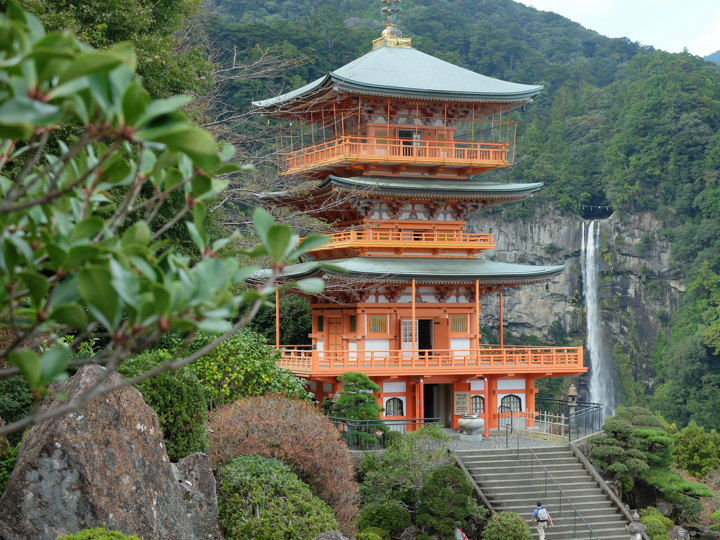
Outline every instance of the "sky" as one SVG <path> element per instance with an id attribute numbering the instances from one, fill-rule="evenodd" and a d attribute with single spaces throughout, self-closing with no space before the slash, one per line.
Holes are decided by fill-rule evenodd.
<path id="1" fill-rule="evenodd" d="M 720 0 L 517 0 L 539 10 L 552 11 L 579 23 L 583 26 L 610 37 L 623 37 L 670 52 L 680 52 L 685 46 L 693 55 L 704 56 L 720 50 Z"/>

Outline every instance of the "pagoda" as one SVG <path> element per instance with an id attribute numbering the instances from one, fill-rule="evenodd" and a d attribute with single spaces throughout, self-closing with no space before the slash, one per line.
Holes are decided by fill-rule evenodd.
<path id="1" fill-rule="evenodd" d="M 383 389 L 377 396 L 386 418 L 441 418 L 444 426 L 457 428 L 457 420 L 466 413 L 483 414 L 486 428 L 496 428 L 503 410 L 531 416 L 535 409 L 536 379 L 584 373 L 582 348 L 505 346 L 502 335 L 502 291 L 513 287 L 547 282 L 564 271 L 566 266 L 537 266 L 497 263 L 482 254 L 495 246 L 492 233 L 468 233 L 466 218 L 477 209 L 523 200 L 542 188 L 541 183 L 505 184 L 478 181 L 472 177 L 513 164 L 516 127 L 509 113 L 530 103 L 543 87 L 511 83 L 477 74 L 415 50 L 397 27 L 398 0 L 385 0 L 386 28 L 369 53 L 307 85 L 278 97 L 253 103 L 256 112 L 279 119 L 283 129 L 279 139 L 281 175 L 299 175 L 315 182 L 305 194 L 276 194 L 276 203 L 291 206 L 332 225 L 331 242 L 309 254 L 312 258 L 325 260 L 332 265 L 319 270 L 302 263 L 284 268 L 284 277 L 291 280 L 321 275 L 328 285 L 324 294 L 309 298 L 312 317 L 311 346 L 281 345 L 281 366 L 310 381 L 310 387 L 320 401 L 331 397 L 342 387 L 336 378 L 346 372 L 364 372 Z M 500 345 L 485 344 L 480 333 L 480 298 L 494 294 L 500 295 Z"/>

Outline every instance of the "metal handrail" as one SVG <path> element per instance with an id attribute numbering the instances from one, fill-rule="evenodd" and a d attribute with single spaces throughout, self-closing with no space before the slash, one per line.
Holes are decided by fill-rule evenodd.
<path id="1" fill-rule="evenodd" d="M 545 479 L 545 498 L 547 498 L 547 478 L 549 478 L 557 488 L 561 497 L 559 497 L 559 505 L 558 518 L 562 518 L 562 498 L 564 497 L 567 502 L 575 512 L 573 524 L 574 528 L 573 535 L 577 539 L 577 517 L 579 517 L 587 527 L 591 535 L 589 538 L 594 538 L 599 540 L 599 538 L 592 528 L 583 517 L 558 484 L 550 473 L 545 467 L 542 462 L 525 440 L 514 427 L 506 423 L 506 448 L 509 448 L 509 433 L 515 432 L 518 438 L 518 458 L 520 449 L 520 439 L 532 455 L 540 465 L 546 474 Z M 531 483 L 534 477 L 534 471 L 533 462 L 531 459 Z"/>

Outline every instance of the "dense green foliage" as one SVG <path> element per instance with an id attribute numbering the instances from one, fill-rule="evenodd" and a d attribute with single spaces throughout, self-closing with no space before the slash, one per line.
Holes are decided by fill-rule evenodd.
<path id="1" fill-rule="evenodd" d="M 357 540 L 391 540 L 390 533 L 386 530 L 376 527 L 369 527 L 357 535 Z"/>
<path id="2" fill-rule="evenodd" d="M 133 535 L 127 536 L 117 531 L 113 531 L 98 527 L 99 528 L 88 529 L 75 533 L 63 535 L 58 537 L 66 540 L 141 540 L 139 536 Z"/>
<path id="3" fill-rule="evenodd" d="M 650 538 L 652 540 L 658 540 L 663 539 L 668 537 L 667 534 L 669 531 L 663 523 L 655 516 L 649 516 L 641 518 L 640 523 L 646 526 L 646 533 Z"/>
<path id="4" fill-rule="evenodd" d="M 218 488 L 219 520 L 226 540 L 274 540 L 278 539 L 293 540 L 303 540 L 314 537 L 322 532 L 336 530 L 337 524 L 330 508 L 322 501 L 311 493 L 310 489 L 287 466 L 276 460 L 255 456 L 243 456 L 237 458 L 221 469 Z"/>
<path id="5" fill-rule="evenodd" d="M 369 503 L 363 506 L 358 517 L 357 528 L 364 532 L 369 528 L 375 527 L 394 533 L 402 532 L 403 530 L 411 525 L 411 516 L 409 511 L 397 501 L 388 500 Z"/>
<path id="6" fill-rule="evenodd" d="M 489 520 L 482 534 L 483 540 L 532 540 L 530 528 L 524 518 L 513 512 L 496 512 Z"/>
<path id="7" fill-rule="evenodd" d="M 203 452 L 207 444 L 206 418 L 207 404 L 206 392 L 190 366 L 178 370 L 161 373 L 136 385 L 148 405 L 156 412 L 163 434 L 168 455 L 172 461 L 177 461 L 194 452 Z M 154 350 L 142 354 L 125 361 L 118 369 L 119 373 L 127 378 L 131 378 L 171 360 L 172 354 L 165 350 Z"/>
<path id="8" fill-rule="evenodd" d="M 22 376 L 14 376 L 0 379 L 0 417 L 5 424 L 9 424 L 15 422 L 24 418 L 31 413 L 34 403 L 33 397 L 30 391 L 28 384 Z M 16 432 L 8 435 L 8 438 L 11 444 L 15 444 L 19 442 L 22 437 L 22 432 Z"/>
<path id="9" fill-rule="evenodd" d="M 459 521 L 461 527 L 465 527 L 467 519 L 471 517 L 485 517 L 487 513 L 484 508 L 478 506 L 473 496 L 473 489 L 464 472 L 453 465 L 446 465 L 438 468 L 431 473 L 420 492 L 420 503 L 418 509 L 416 523 L 426 531 L 444 538 L 454 538 L 454 531 Z"/>
<path id="10" fill-rule="evenodd" d="M 0 495 L 4 490 L 5 486 L 14 468 L 16 461 L 20 443 L 19 443 L 0 451 Z"/>
<path id="11" fill-rule="evenodd" d="M 587 455 L 588 459 L 606 475 L 619 479 L 624 491 L 628 492 L 633 489 L 635 481 L 641 480 L 657 488 L 666 499 L 680 502 L 689 497 L 709 497 L 713 495 L 704 485 L 687 481 L 670 469 L 676 444 L 675 439 L 667 431 L 661 421 L 647 410 L 639 407 L 619 408 L 615 416 L 606 419 L 601 433 L 591 436 L 587 440 L 592 446 Z M 696 450 L 683 442 L 685 455 L 694 456 Z"/>
<path id="12" fill-rule="evenodd" d="M 309 336 L 312 330 L 312 319 L 307 299 L 294 294 L 280 295 L 280 345 L 302 345 L 311 343 Z M 249 328 L 264 336 L 269 343 L 275 343 L 276 338 L 275 329 L 275 319 L 276 315 L 274 307 L 264 306 L 258 313 L 249 326 Z"/>
<path id="13" fill-rule="evenodd" d="M 361 483 L 360 491 L 364 504 L 387 501 L 397 501 L 412 513 L 416 511 L 419 501 L 420 491 L 431 473 L 439 467 L 452 464 L 447 451 L 450 439 L 440 425 L 430 424 L 408 433 L 398 439 L 381 454 L 365 453 L 358 472 Z"/>
<path id="14" fill-rule="evenodd" d="M 250 330 L 244 330 L 231 337 L 214 350 L 200 358 L 192 367 L 202 384 L 208 392 L 211 408 L 246 397 L 275 393 L 306 400 L 311 396 L 305 389 L 305 382 L 295 376 L 288 370 L 278 367 L 277 363 L 280 359 L 280 351 L 268 345 L 266 338 Z M 202 337 L 193 343 L 190 349 L 199 349 L 208 338 Z"/>
<path id="15" fill-rule="evenodd" d="M 674 434 L 675 444 L 675 451 L 673 457 L 674 464 L 697 478 L 702 478 L 720 468 L 720 435 L 714 429 L 708 433 L 704 428 L 697 426 L 693 419 L 688 426 Z"/>
<path id="16" fill-rule="evenodd" d="M 70 30 L 84 42 L 98 49 L 104 49 L 121 42 L 131 42 L 138 54 L 138 73 L 144 80 L 145 87 L 153 97 L 169 97 L 175 94 L 207 90 L 211 65 L 204 57 L 204 50 L 197 48 L 179 52 L 180 41 L 175 34 L 200 7 L 199 0 L 165 0 L 158 2 L 147 0 L 116 0 L 99 3 L 93 0 L 21 0 L 22 5 L 38 16 L 48 30 Z"/>

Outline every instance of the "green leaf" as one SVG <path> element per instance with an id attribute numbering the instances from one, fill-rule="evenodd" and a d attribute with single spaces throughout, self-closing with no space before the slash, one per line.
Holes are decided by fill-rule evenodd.
<path id="1" fill-rule="evenodd" d="M 192 101 L 192 97 L 184 95 L 177 95 L 167 99 L 154 100 L 146 107 L 144 112 L 137 119 L 132 125 L 139 127 L 141 127 L 158 117 L 179 110 L 185 105 Z"/>
<path id="2" fill-rule="evenodd" d="M 152 291 L 155 302 L 155 311 L 160 317 L 164 317 L 169 314 L 170 302 L 170 295 L 167 289 L 162 285 L 155 283 L 152 286 Z"/>
<path id="3" fill-rule="evenodd" d="M 210 177 L 205 175 L 196 175 L 191 181 L 192 197 L 197 199 L 198 198 L 212 189 L 212 181 Z"/>
<path id="4" fill-rule="evenodd" d="M 66 325 L 79 330 L 86 331 L 88 323 L 87 315 L 83 307 L 75 303 L 71 303 L 59 307 L 51 312 L 50 319 L 54 320 L 60 324 Z"/>
<path id="5" fill-rule="evenodd" d="M 41 377 L 39 385 L 43 386 L 54 380 L 66 370 L 72 353 L 70 348 L 66 345 L 58 345 L 51 348 L 44 353 L 40 360 L 41 368 Z"/>
<path id="6" fill-rule="evenodd" d="M 104 317 L 106 322 L 102 324 L 110 324 L 110 330 L 114 329 L 116 325 L 116 319 L 119 314 L 119 306 L 118 297 L 111 283 L 112 279 L 109 271 L 103 268 L 89 268 L 81 271 L 78 284 L 80 294 L 84 301 L 91 307 L 95 307 Z"/>
<path id="7" fill-rule="evenodd" d="M 67 270 L 71 270 L 76 268 L 88 261 L 98 257 L 102 254 L 102 249 L 96 246 L 90 245 L 81 245 L 77 246 L 73 246 L 70 250 L 63 264 L 63 268 Z"/>
<path id="8" fill-rule="evenodd" d="M 33 389 L 38 387 L 41 378 L 42 370 L 39 356 L 34 351 L 24 348 L 8 353 L 8 357 L 13 364 L 19 369 L 29 386 Z"/>
<path id="9" fill-rule="evenodd" d="M 155 136 L 150 139 L 156 142 L 166 144 L 169 148 L 180 151 L 184 153 L 191 158 L 195 165 L 201 169 L 207 171 L 214 169 L 221 162 L 215 148 L 215 144 L 210 134 L 200 129 L 186 124 L 173 129 L 166 133 Z M 142 132 L 138 132 L 137 136 L 142 138 Z"/>
<path id="10" fill-rule="evenodd" d="M 121 58 L 109 51 L 91 51 L 82 53 L 70 64 L 60 77 L 59 84 L 62 84 L 73 79 L 87 75 L 93 75 L 107 73 L 119 66 L 122 62 Z"/>
<path id="11" fill-rule="evenodd" d="M 199 330 L 207 334 L 216 335 L 226 332 L 231 329 L 231 324 L 227 321 L 223 319 L 208 318 L 201 321 L 196 324 Z"/>
<path id="12" fill-rule="evenodd" d="M 137 278 L 133 273 L 126 270 L 116 261 L 112 259 L 111 266 L 112 284 L 119 296 L 128 306 L 132 306 L 137 302 L 137 298 L 140 293 L 140 286 Z"/>
<path id="13" fill-rule="evenodd" d="M 49 289 L 49 284 L 47 278 L 43 275 L 36 272 L 25 271 L 18 274 L 28 288 L 31 298 L 33 306 L 37 309 L 41 309 L 43 303 Z"/>
<path id="14" fill-rule="evenodd" d="M 225 143 L 219 153 L 221 161 L 225 162 L 232 158 L 236 151 L 235 146 Z"/>
<path id="15" fill-rule="evenodd" d="M 296 282 L 296 286 L 304 292 L 310 294 L 317 294 L 323 291 L 325 284 L 323 279 L 319 278 L 308 278 Z"/>
<path id="16" fill-rule="evenodd" d="M 142 246 L 146 246 L 149 244 L 151 235 L 150 229 L 144 221 L 139 221 L 125 231 L 122 236 L 122 245 L 125 246 L 132 244 L 137 244 Z"/>
<path id="17" fill-rule="evenodd" d="M 261 208 L 257 208 L 253 213 L 253 222 L 257 233 L 264 245 L 267 241 L 267 236 L 270 229 L 274 224 L 274 221 L 271 215 L 265 210 Z"/>
<path id="18" fill-rule="evenodd" d="M 76 274 L 68 277 L 53 289 L 49 304 L 50 307 L 59 307 L 65 304 L 74 303 L 80 298 L 77 282 L 78 282 Z"/>
<path id="19" fill-rule="evenodd" d="M 196 225 L 190 222 L 186 222 L 187 227 L 191 238 L 202 254 L 205 252 L 206 245 L 202 235 L 197 229 Z"/>
<path id="20" fill-rule="evenodd" d="M 71 242 L 75 242 L 81 239 L 93 237 L 103 229 L 104 225 L 104 221 L 97 217 L 90 217 L 85 219 L 76 225 L 70 238 Z"/>
<path id="21" fill-rule="evenodd" d="M 293 253 L 299 254 L 316 249 L 326 244 L 330 241 L 331 237 L 327 235 L 321 235 L 316 234 L 303 238 Z"/>
<path id="22" fill-rule="evenodd" d="M 293 236 L 292 228 L 286 224 L 278 224 L 272 226 L 269 230 L 267 236 L 267 240 L 265 243 L 268 254 L 274 263 L 279 263 L 283 261 Z"/>
<path id="23" fill-rule="evenodd" d="M 54 105 L 31 99 L 26 96 L 18 96 L 5 101 L 0 108 L 0 125 L 6 125 L 10 126 L 24 124 L 30 124 L 36 126 L 47 126 L 57 122 L 62 116 L 62 110 L 58 107 Z"/>

